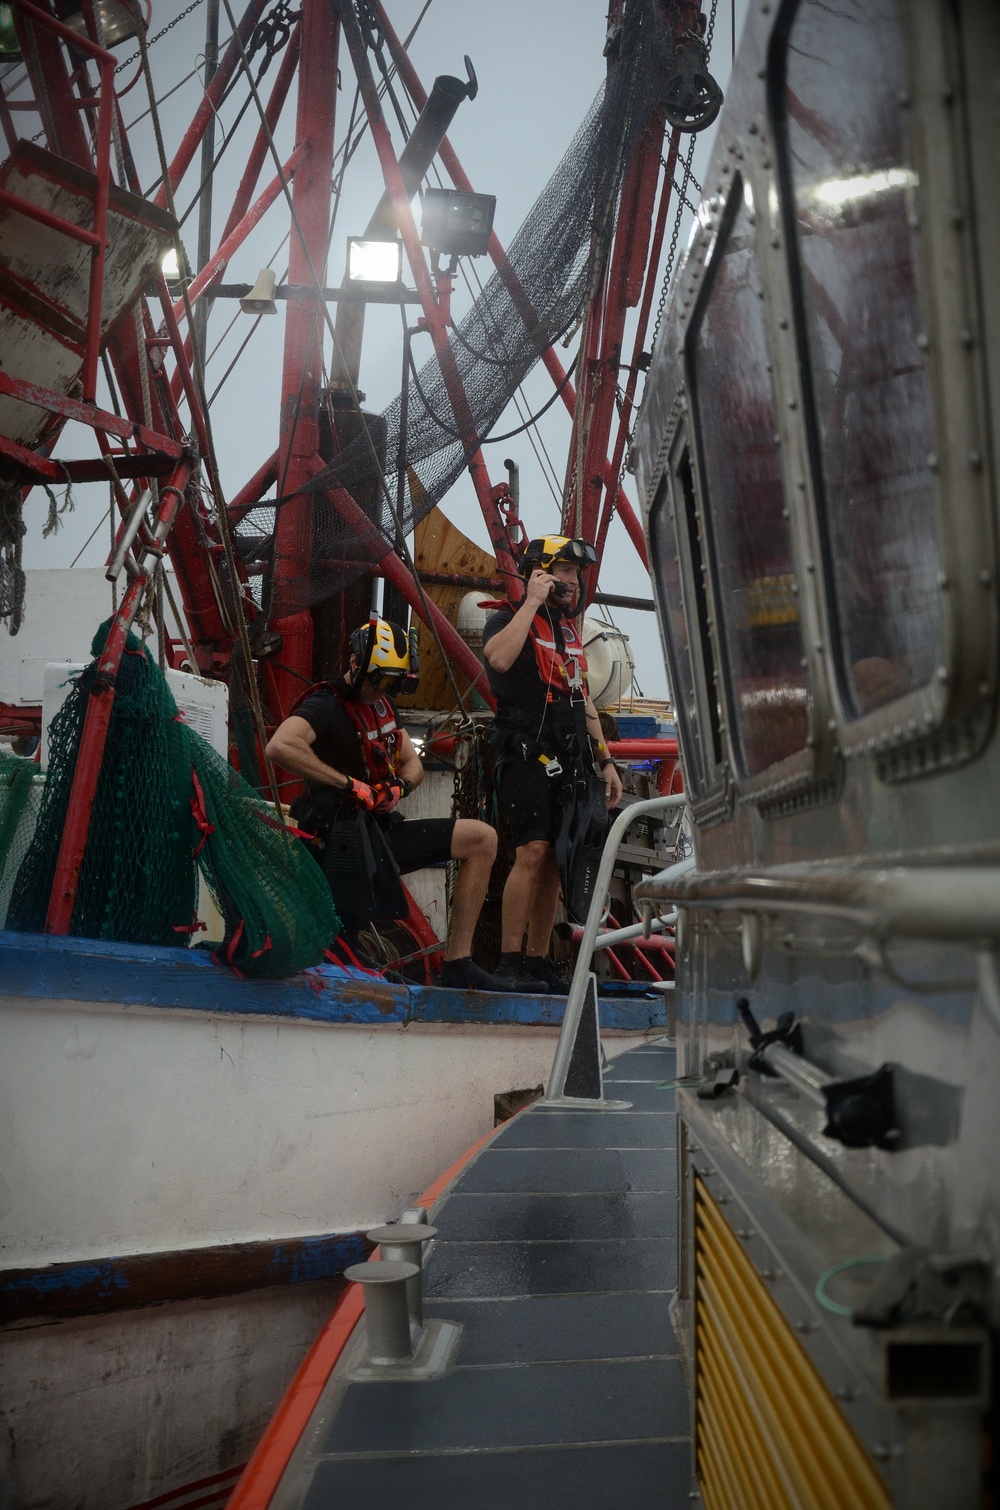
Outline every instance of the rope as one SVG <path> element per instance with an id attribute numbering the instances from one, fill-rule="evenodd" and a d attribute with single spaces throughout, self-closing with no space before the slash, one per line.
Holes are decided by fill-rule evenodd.
<path id="1" fill-rule="evenodd" d="M 266 753 L 266 733 L 251 651 L 232 535 L 218 471 L 204 381 L 204 369 L 198 348 L 197 333 L 186 286 L 182 285 L 182 293 L 194 357 L 192 371 L 208 442 L 208 452 L 204 459 L 211 479 L 217 524 L 222 540 L 235 608 L 242 664 L 239 668 L 248 690 L 272 802 L 276 813 L 280 813 L 281 805 L 273 767 Z M 176 210 L 160 122 L 156 105 L 144 33 L 140 25 L 138 36 L 164 190 L 169 212 L 176 220 Z M 246 54 L 229 5 L 229 0 L 225 0 L 227 13 L 244 61 Z M 174 238 L 179 250 L 179 238 Z"/>

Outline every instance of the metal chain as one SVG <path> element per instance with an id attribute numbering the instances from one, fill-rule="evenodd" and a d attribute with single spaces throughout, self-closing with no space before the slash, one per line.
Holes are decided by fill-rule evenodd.
<path id="1" fill-rule="evenodd" d="M 706 63 L 710 57 L 716 21 L 718 0 L 712 0 L 709 20 L 705 36 L 705 53 Z"/>
<path id="2" fill-rule="evenodd" d="M 156 34 L 152 38 L 147 38 L 145 44 L 147 48 L 157 42 L 200 5 L 203 0 L 194 0 L 191 4 Z M 118 64 L 113 72 L 117 75 L 133 63 L 141 59 L 142 53 L 140 49 Z"/>
<path id="3" fill-rule="evenodd" d="M 693 159 L 697 134 L 691 133 L 682 182 L 678 194 L 678 203 L 665 268 L 652 338 L 648 350 L 654 350 L 669 290 L 676 255 L 682 217 L 687 200 L 687 192 L 690 181 L 694 182 L 699 193 L 703 190 L 692 172 Z M 704 42 L 706 64 L 710 56 L 716 21 L 718 0 L 712 0 Z"/>
<path id="4" fill-rule="evenodd" d="M 678 199 L 677 210 L 674 221 L 654 327 L 649 350 L 654 350 L 669 291 L 679 238 L 681 222 L 683 215 L 697 136 L 692 132 L 690 139 L 688 152 L 684 165 L 684 173 Z"/>

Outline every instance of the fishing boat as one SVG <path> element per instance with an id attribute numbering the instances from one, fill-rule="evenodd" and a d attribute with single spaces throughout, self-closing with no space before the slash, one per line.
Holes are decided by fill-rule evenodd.
<path id="1" fill-rule="evenodd" d="M 386 1491 L 422 1504 L 597 1508 L 616 1503 L 729 1510 L 979 1507 L 996 1501 L 998 943 L 997 696 L 998 92 L 1000 33 L 995 5 L 864 1 L 848 5 L 764 2 L 749 10 L 687 251 L 668 290 L 632 454 L 672 687 L 696 866 L 670 866 L 635 889 L 651 925 L 669 909 L 676 936 L 677 1038 L 634 1048 L 601 1075 L 587 957 L 599 920 L 589 918 L 545 1097 L 445 1169 L 405 1220 L 378 1231 L 381 1259 L 359 1265 L 230 1500 L 231 1510 L 316 1510 Z"/>
<path id="2" fill-rule="evenodd" d="M 0 1374 L 3 1420 L 0 1496 L 13 1507 L 110 1510 L 223 1502 L 373 1228 L 402 1214 L 442 1168 L 544 1084 L 566 999 L 442 991 L 433 984 L 447 922 L 446 872 L 416 878 L 405 919 L 367 931 L 361 959 L 309 954 L 307 907 L 291 918 L 281 887 L 297 866 L 283 816 L 296 786 L 266 764 L 264 744 L 305 686 L 342 668 L 350 630 L 370 616 L 374 581 L 383 615 L 418 621 L 424 683 L 404 713 L 428 768 L 409 815 L 492 814 L 488 693 L 475 647 L 484 601 L 515 590 L 524 540 L 515 462 L 494 482 L 482 451 L 536 365 L 574 419 L 572 487 L 558 502 L 564 527 L 606 546 L 618 519 L 644 582 L 648 547 L 622 477 L 684 131 L 709 124 L 719 102 L 695 5 L 634 4 L 612 18 L 600 92 L 521 230 L 505 249 L 445 133 L 479 86 L 473 67 L 424 87 L 384 6 L 251 0 L 240 17 L 207 0 L 204 61 L 187 121 L 157 65 L 189 18 L 122 0 L 14 0 L 0 9 L 5 160 L 0 169 L 0 733 L 6 738 L 0 797 L 0 1067 L 4 1107 Z M 598 1012 L 608 1059 L 664 1031 L 672 1012 L 673 934 L 641 935 L 631 888 L 685 853 L 672 708 L 632 696 L 630 652 L 609 611 L 649 612 L 651 599 L 601 591 L 595 573 L 583 632 L 633 804 L 668 797 L 667 817 L 643 813 L 627 833 L 605 888 Z M 164 781 L 148 766 L 178 720 L 205 735 L 203 758 L 234 797 L 216 822 L 194 797 L 194 850 L 209 855 L 237 832 L 252 840 L 241 880 L 274 928 L 215 906 L 203 878 L 191 934 L 151 938 L 128 921 L 160 889 L 156 867 L 138 862 L 163 839 Z M 274 433 L 260 457 L 245 443 L 225 452 L 215 382 L 245 338 L 210 348 L 208 308 L 262 331 L 283 311 Z M 43 495 L 51 534 L 75 514 L 109 534 L 104 566 L 24 570 L 23 515 Z M 382 308 L 403 314 L 401 387 L 381 414 L 368 409 L 359 387 L 363 327 Z M 379 176 L 338 286 L 329 248 L 349 164 L 363 141 Z M 121 724 L 140 664 L 171 713 L 123 750 Z M 479 506 L 488 550 L 438 507 L 460 477 Z M 251 240 L 272 206 L 290 235 L 285 272 Z M 454 284 L 475 254 L 490 257 L 493 274 L 463 304 Z M 249 120 L 224 215 L 219 165 Z M 567 973 L 580 950 L 582 925 L 567 919 L 560 944 Z M 34 914 L 22 908 L 27 868 L 48 877 Z M 357 83 L 349 121 L 333 85 L 351 69 Z M 198 247 L 187 255 L 180 225 L 198 207 Z M 277 923 L 299 969 L 279 970 Z M 487 965 L 496 946 L 486 915 L 478 944 Z M 665 87 L 675 119 L 663 161 Z M 581 353 L 567 368 L 561 342 L 579 336 Z M 409 201 L 423 187 L 421 228 Z"/>

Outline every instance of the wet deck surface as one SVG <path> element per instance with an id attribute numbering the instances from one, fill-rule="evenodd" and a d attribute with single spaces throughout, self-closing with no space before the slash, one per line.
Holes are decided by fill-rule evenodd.
<path id="1" fill-rule="evenodd" d="M 407 1510 L 476 1505 L 478 1510 L 588 1510 L 624 1503 L 667 1510 L 689 1510 L 689 1401 L 668 1312 L 676 1274 L 676 1169 L 672 1047 L 648 1044 L 617 1057 L 606 1077 L 608 1096 L 633 1102 L 628 1112 L 559 1111 L 533 1108 L 510 1124 L 463 1172 L 432 1217 L 440 1233 L 424 1275 L 426 1314 L 461 1321 L 465 1329 L 455 1369 L 443 1379 L 420 1383 L 351 1384 L 324 1432 L 313 1433 L 309 1469 L 296 1475 L 303 1510 L 332 1510 L 356 1496 L 369 1502 L 391 1490 L 405 1491 Z"/>

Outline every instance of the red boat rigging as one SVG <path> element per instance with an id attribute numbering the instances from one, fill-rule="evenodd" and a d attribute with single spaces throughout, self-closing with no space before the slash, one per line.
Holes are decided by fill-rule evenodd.
<path id="1" fill-rule="evenodd" d="M 468 645 L 423 589 L 408 557 L 406 534 L 459 470 L 468 469 L 503 579 L 515 594 L 522 533 L 511 485 L 491 478 L 482 447 L 510 395 L 495 386 L 483 398 L 483 372 L 497 368 L 516 380 L 540 358 L 574 421 L 562 527 L 604 545 L 616 512 L 645 567 L 644 535 L 621 482 L 657 289 L 682 133 L 710 124 L 722 100 L 706 68 L 706 28 L 698 0 L 614 0 L 609 17 L 606 97 L 577 137 L 576 205 L 583 247 L 566 247 L 563 284 L 549 288 L 537 268 L 557 254 L 530 220 L 509 254 L 491 232 L 487 249 L 496 272 L 483 297 L 490 310 L 453 322 L 449 300 L 456 265 L 425 248 L 409 202 L 434 157 L 461 196 L 474 190 L 444 132 L 474 81 L 445 80 L 452 98 L 425 89 L 380 0 L 304 0 L 293 15 L 284 1 L 251 0 L 239 20 L 221 0 L 233 31 L 172 160 L 167 159 L 139 0 L 11 0 L 9 10 L 27 81 L 0 105 L 9 158 L 0 170 L 0 324 L 10 356 L 0 374 L 0 457 L 4 509 L 14 521 L 30 488 L 103 479 L 112 485 L 120 517 L 111 563 L 126 580 L 90 703 L 46 926 L 52 934 L 69 931 L 121 653 L 139 608 L 155 612 L 165 555 L 172 567 L 190 637 L 166 642 L 169 662 L 224 679 L 253 718 L 256 739 L 241 750 L 242 763 L 259 762 L 266 737 L 302 686 L 341 661 L 347 629 L 369 612 L 373 578 L 429 625 L 447 662 L 474 680 L 482 669 Z M 389 417 L 365 414 L 356 383 L 363 304 L 349 286 L 329 289 L 327 267 L 334 198 L 338 69 L 349 63 L 357 80 L 356 106 L 376 146 L 386 192 L 376 216 L 401 242 L 415 293 L 367 290 L 368 297 L 420 300 L 419 331 L 429 335 L 434 358 L 412 377 L 438 452 L 425 478 L 414 460 L 409 375 Z M 274 454 L 227 498 L 219 472 L 204 377 L 202 301 L 240 292 L 221 281 L 236 252 L 272 205 L 287 202 L 291 231 L 278 444 Z M 171 245 L 181 254 L 175 196 L 197 158 L 210 179 L 216 111 L 242 75 L 260 122 L 216 247 L 203 215 L 197 275 L 177 294 L 160 265 Z M 155 127 L 161 174 L 155 195 L 143 195 L 129 146 L 110 45 L 133 32 Z M 393 71 L 420 117 L 404 149 L 397 149 L 381 103 Z M 17 628 L 19 556 L 10 530 L 0 571 L 0 608 Z M 63 461 L 54 453 L 69 419 L 93 431 L 93 456 Z M 273 131 L 295 86 L 295 149 L 281 162 Z M 553 348 L 558 338 L 579 323 L 582 351 L 571 375 Z M 266 100 L 250 60 L 281 56 Z M 18 135 L 17 114 L 43 124 L 44 148 Z M 115 413 L 97 403 L 102 367 L 115 395 Z M 25 710 L 2 707 L 0 729 L 24 727 Z M 637 309 L 631 351 L 624 353 L 626 315 Z M 270 530 L 246 526 L 270 513 Z"/>

